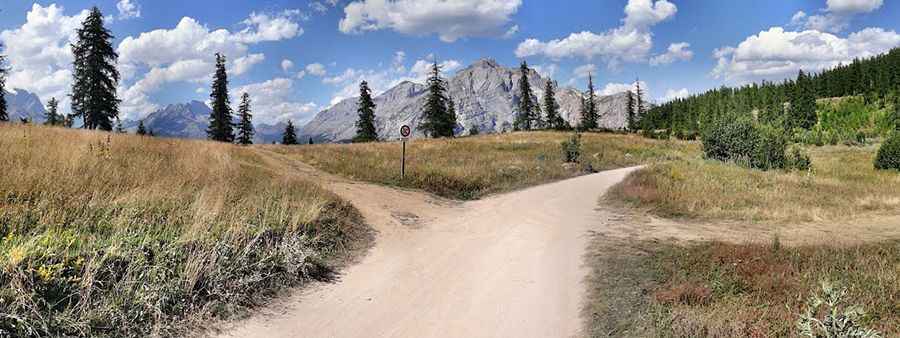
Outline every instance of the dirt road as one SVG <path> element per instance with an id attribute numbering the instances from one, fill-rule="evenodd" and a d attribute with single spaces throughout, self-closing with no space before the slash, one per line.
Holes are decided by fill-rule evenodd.
<path id="1" fill-rule="evenodd" d="M 596 210 L 598 200 L 610 186 L 621 180 L 632 168 L 604 172 L 465 203 L 446 201 L 420 192 L 402 191 L 375 185 L 351 182 L 316 172 L 307 166 L 270 154 L 273 161 L 283 161 L 300 174 L 316 177 L 325 186 L 352 202 L 379 232 L 376 245 L 360 263 L 347 268 L 337 283 L 314 285 L 283 304 L 284 308 L 237 323 L 224 337 L 576 337 L 582 326 L 579 316 L 584 291 L 581 283 L 588 272 L 581 262 L 588 240 L 588 231 L 600 227 L 604 221 L 604 212 Z"/>

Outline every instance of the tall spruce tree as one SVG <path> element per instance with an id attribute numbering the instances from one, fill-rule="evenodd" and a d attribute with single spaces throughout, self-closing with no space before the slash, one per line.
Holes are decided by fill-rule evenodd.
<path id="1" fill-rule="evenodd" d="M 536 127 L 535 125 L 538 115 L 536 111 L 536 105 L 532 98 L 532 91 L 528 77 L 529 70 L 526 62 L 524 60 L 520 66 L 520 70 L 521 76 L 519 80 L 519 99 L 517 112 L 514 119 L 514 129 L 528 131 Z"/>
<path id="2" fill-rule="evenodd" d="M 295 128 L 291 120 L 288 120 L 282 139 L 282 145 L 296 145 L 298 141 L 297 142 L 297 137 Z"/>
<path id="3" fill-rule="evenodd" d="M 646 105 L 644 101 L 644 92 L 641 88 L 639 79 L 636 79 L 635 84 L 635 110 L 634 108 L 635 117 L 638 118 L 644 113 L 646 109 Z"/>
<path id="4" fill-rule="evenodd" d="M 436 61 L 434 61 L 431 72 L 427 80 L 428 92 L 424 109 L 419 126 L 426 135 L 434 138 L 447 137 L 453 137 L 457 121 L 455 114 L 448 107 L 447 86 L 441 75 L 440 67 Z"/>
<path id="5" fill-rule="evenodd" d="M 358 119 L 356 123 L 357 132 L 354 141 L 357 142 L 370 142 L 377 141 L 378 139 L 377 131 L 375 125 L 375 111 L 376 105 L 373 101 L 371 94 L 371 91 L 366 81 L 362 81 L 360 84 L 360 96 L 358 102 Z"/>
<path id="6" fill-rule="evenodd" d="M 554 85 L 553 81 L 548 79 L 545 86 L 544 99 L 544 110 L 546 114 L 546 124 L 548 128 L 558 130 L 566 129 L 565 128 L 566 121 L 562 117 L 559 111 L 559 104 L 556 102 Z"/>
<path id="7" fill-rule="evenodd" d="M 589 74 L 589 78 L 588 89 L 582 99 L 581 119 L 579 129 L 586 130 L 596 129 L 598 126 L 598 118 L 599 118 L 597 110 L 595 93 L 591 74 Z"/>
<path id="8" fill-rule="evenodd" d="M 249 94 L 245 92 L 241 98 L 241 102 L 238 109 L 239 118 L 240 120 L 238 128 L 238 133 L 237 143 L 244 145 L 248 145 L 253 144 L 253 138 L 255 134 L 254 127 L 252 123 L 251 100 Z"/>
<path id="9" fill-rule="evenodd" d="M 139 120 L 139 124 L 136 131 L 136 134 L 139 135 L 144 136 L 142 135 L 147 135 L 147 131 L 145 127 L 144 122 L 142 119 L 140 122 Z"/>
<path id="10" fill-rule="evenodd" d="M 635 103 L 633 91 L 629 90 L 626 93 L 627 96 L 626 105 L 627 127 L 626 125 L 627 130 L 632 131 L 636 130 L 635 109 Z"/>
<path id="11" fill-rule="evenodd" d="M 71 46 L 74 58 L 73 64 L 72 111 L 74 115 L 83 119 L 83 127 L 87 129 L 99 129 L 109 131 L 113 129 L 113 120 L 117 118 L 119 113 L 119 100 L 116 93 L 118 83 L 120 76 L 116 66 L 118 56 L 112 44 L 113 37 L 110 31 L 104 27 L 103 17 L 98 7 L 93 7 L 80 28 L 76 30 L 77 41 Z"/>
<path id="12" fill-rule="evenodd" d="M 6 59 L 5 55 L 0 55 L 0 122 L 4 122 L 9 120 L 7 109 L 7 102 L 5 96 L 5 85 L 7 73 L 8 71 L 6 67 Z M 0 50 L 3 50 L 3 45 L 4 44 L 0 43 Z"/>
<path id="13" fill-rule="evenodd" d="M 226 60 L 224 55 L 216 52 L 216 70 L 213 81 L 210 96 L 212 103 L 212 110 L 209 117 L 209 125 L 207 131 L 208 139 L 221 142 L 226 142 L 231 143 L 234 139 L 233 120 L 228 91 L 228 85 L 227 72 L 225 66 Z"/>
<path id="14" fill-rule="evenodd" d="M 116 120 L 114 132 L 122 134 L 126 133 L 126 131 L 123 126 L 120 119 L 117 116 Z"/>
<path id="15" fill-rule="evenodd" d="M 788 128 L 796 128 L 809 129 L 817 123 L 815 90 L 809 76 L 800 69 L 791 98 L 791 104 L 787 124 Z"/>
<path id="16" fill-rule="evenodd" d="M 52 126 L 61 125 L 63 124 L 63 118 L 58 112 L 58 102 L 55 97 L 51 97 L 51 98 L 47 103 L 47 111 L 45 115 L 45 120 L 44 125 Z"/>

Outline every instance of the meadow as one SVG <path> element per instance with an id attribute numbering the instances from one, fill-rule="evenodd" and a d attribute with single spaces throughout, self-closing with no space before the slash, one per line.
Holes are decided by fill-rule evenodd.
<path id="1" fill-rule="evenodd" d="M 407 146 L 407 167 L 405 180 L 400 178 L 401 145 L 397 142 L 350 144 L 329 144 L 281 148 L 276 150 L 325 171 L 353 179 L 406 188 L 421 189 L 444 197 L 467 200 L 479 198 L 489 194 L 504 192 L 582 175 L 589 172 L 697 157 L 699 153 L 699 145 L 694 142 L 652 140 L 629 134 L 581 133 L 581 151 L 580 164 L 564 165 L 561 143 L 571 137 L 572 133 L 560 132 L 523 132 L 519 133 L 485 135 L 451 139 L 438 139 L 434 140 L 414 139 Z"/>
<path id="2" fill-rule="evenodd" d="M 732 164 L 698 158 L 654 164 L 632 174 L 609 192 L 610 197 L 647 210 L 660 216 L 712 221 L 725 220 L 778 223 L 797 222 L 837 222 L 851 220 L 866 216 L 895 215 L 900 208 L 900 175 L 895 171 L 876 171 L 872 165 L 877 147 L 873 145 L 861 147 L 840 146 L 808 147 L 812 168 L 807 171 L 761 170 L 748 169 Z"/>
<path id="3" fill-rule="evenodd" d="M 283 287 L 300 285 L 311 280 L 332 278 L 334 269 L 368 246 L 374 236 L 357 211 L 334 195 L 301 178 L 268 168 L 252 148 L 201 141 L 165 139 L 57 128 L 0 124 L 0 240 L 0 336 L 170 336 L 182 334 L 186 324 L 200 325 L 209 319 L 228 318 L 260 303 Z"/>

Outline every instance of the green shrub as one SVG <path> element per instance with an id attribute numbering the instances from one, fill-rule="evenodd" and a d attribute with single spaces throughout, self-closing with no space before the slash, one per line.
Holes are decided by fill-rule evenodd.
<path id="1" fill-rule="evenodd" d="M 867 329 L 861 325 L 866 314 L 862 308 L 857 306 L 844 306 L 843 302 L 847 294 L 847 288 L 838 288 L 826 282 L 821 282 L 822 294 L 814 294 L 808 300 L 805 309 L 797 323 L 800 336 L 813 338 L 822 337 L 847 337 L 876 338 L 881 336 L 877 330 Z"/>
<path id="2" fill-rule="evenodd" d="M 784 168 L 786 164 L 785 151 L 787 144 L 787 139 L 781 129 L 771 126 L 758 124 L 746 118 L 723 118 L 714 122 L 706 128 L 702 134 L 703 149 L 706 157 L 712 159 L 728 162 L 734 162 L 744 166 L 765 170 L 780 168 Z"/>
<path id="3" fill-rule="evenodd" d="M 887 138 L 878 151 L 874 163 L 875 168 L 883 170 L 888 169 L 893 169 L 900 170 L 900 132 L 894 132 Z"/>
<path id="4" fill-rule="evenodd" d="M 578 163 L 581 153 L 581 140 L 580 142 L 581 135 L 578 133 L 574 133 L 570 139 L 562 142 L 561 144 L 563 156 L 564 163 Z"/>
<path id="5" fill-rule="evenodd" d="M 811 161 L 809 156 L 801 146 L 795 145 L 790 147 L 786 153 L 785 158 L 786 162 L 785 164 L 785 168 L 799 170 L 803 171 L 807 170 L 811 168 Z"/>

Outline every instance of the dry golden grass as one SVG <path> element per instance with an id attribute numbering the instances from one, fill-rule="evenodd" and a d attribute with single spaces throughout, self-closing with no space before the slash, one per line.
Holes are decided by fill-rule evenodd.
<path id="1" fill-rule="evenodd" d="M 656 164 L 634 173 L 610 191 L 610 197 L 631 202 L 660 215 L 710 220 L 723 220 L 760 221 L 781 223 L 790 222 L 835 222 L 882 214 L 900 215 L 900 173 L 893 171 L 875 171 L 872 164 L 877 147 L 826 146 L 809 148 L 813 169 L 807 172 L 765 171 L 753 170 L 715 161 L 693 159 Z"/>
<path id="2" fill-rule="evenodd" d="M 199 317 L 228 315 L 258 301 L 259 296 L 285 285 L 293 285 L 324 274 L 332 260 L 369 236 L 353 208 L 316 185 L 265 167 L 254 149 L 210 142 L 152 138 L 34 126 L 0 124 L 0 270 L 0 337 L 6 332 L 13 335 L 140 336 L 150 334 L 172 335 L 179 322 Z"/>
<path id="3" fill-rule="evenodd" d="M 697 143 L 652 140 L 633 135 L 598 133 L 582 133 L 582 168 L 563 167 L 561 142 L 569 138 L 572 133 L 558 132 L 528 132 L 494 135 L 487 135 L 454 139 L 416 139 L 407 144 L 407 178 L 400 181 L 400 165 L 401 147 L 399 143 L 333 144 L 279 148 L 279 152 L 295 157 L 322 170 L 355 179 L 394 186 L 421 189 L 446 197 L 462 199 L 475 199 L 491 193 L 503 192 L 584 174 L 584 166 L 590 165 L 593 170 L 603 170 L 699 156 L 699 147 Z"/>
<path id="4" fill-rule="evenodd" d="M 900 334 L 900 241 L 836 247 L 822 246 L 784 247 L 773 244 L 745 244 L 705 243 L 683 247 L 667 243 L 604 238 L 596 238 L 589 253 L 592 272 L 589 280 L 588 329 L 591 336 L 639 337 L 650 336 L 681 337 L 799 337 L 796 325 L 809 296 L 818 292 L 820 282 L 825 281 L 847 288 L 848 293 L 843 306 L 861 306 L 867 313 L 860 325 L 880 331 L 884 337 L 894 337 Z"/>

